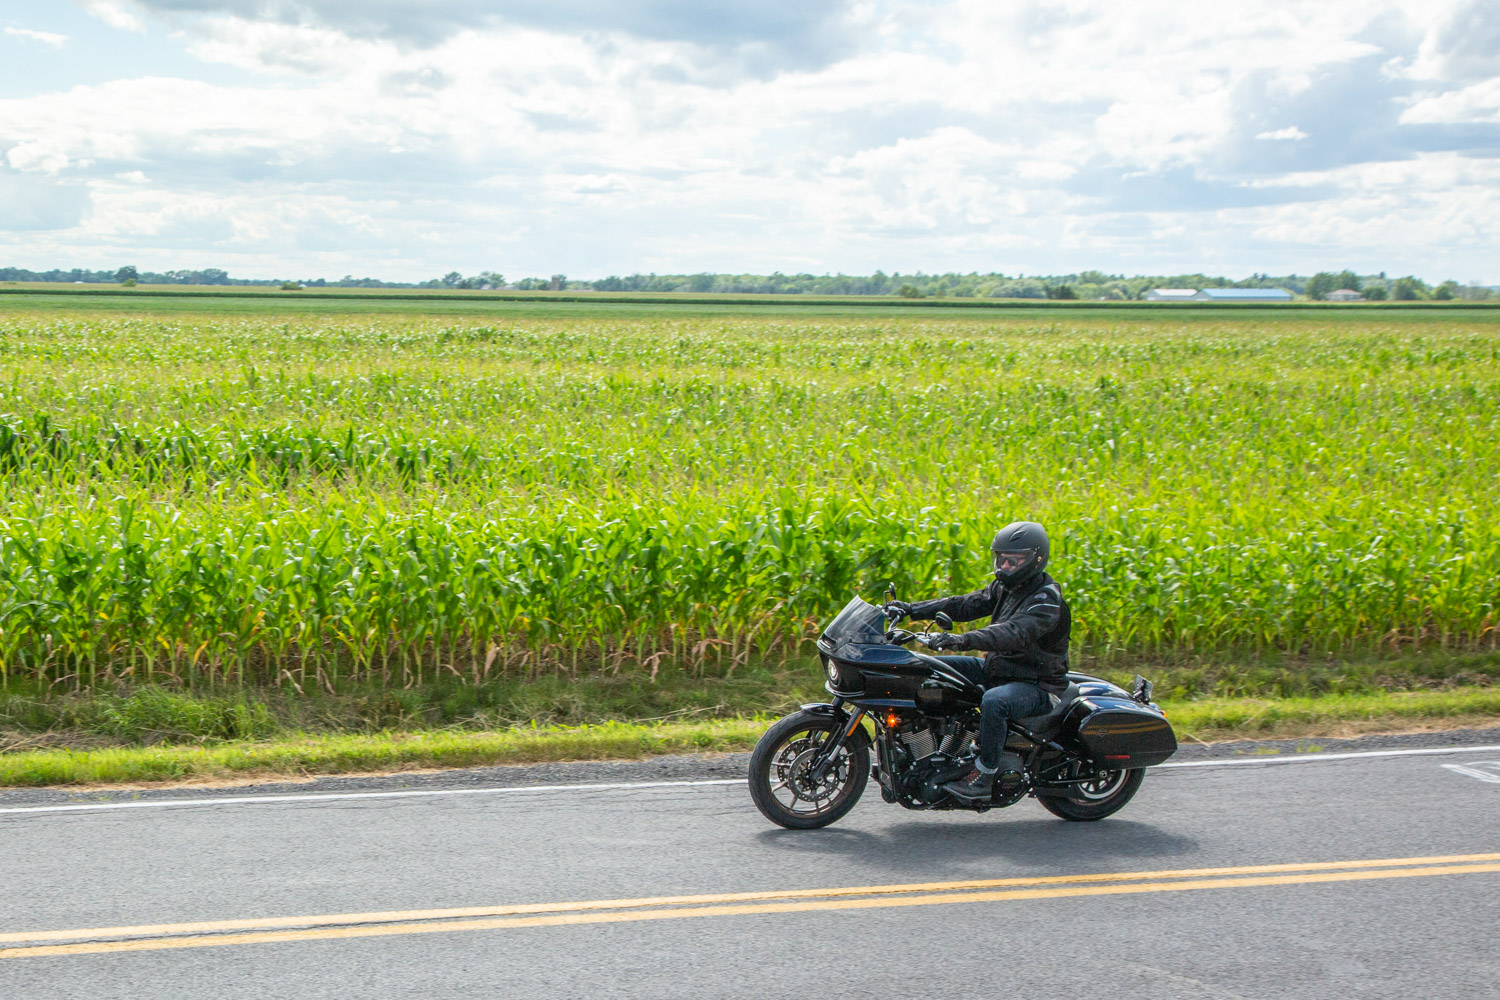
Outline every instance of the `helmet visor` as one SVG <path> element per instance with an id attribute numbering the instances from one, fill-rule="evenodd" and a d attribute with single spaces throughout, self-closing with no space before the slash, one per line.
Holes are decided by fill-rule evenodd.
<path id="1" fill-rule="evenodd" d="M 1038 550 L 1034 548 L 1025 549 L 1010 549 L 994 551 L 994 571 L 999 577 L 1006 578 L 1011 577 L 1025 569 L 1036 558 Z"/>

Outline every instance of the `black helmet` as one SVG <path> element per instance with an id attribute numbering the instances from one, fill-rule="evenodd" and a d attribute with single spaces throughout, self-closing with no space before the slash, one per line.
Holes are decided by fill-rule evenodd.
<path id="1" fill-rule="evenodd" d="M 1037 522 L 1020 521 L 1011 523 L 996 533 L 991 547 L 994 560 L 994 571 L 996 579 L 1007 586 L 1023 582 L 1043 570 L 1047 564 L 1050 552 L 1050 543 L 1045 529 Z"/>

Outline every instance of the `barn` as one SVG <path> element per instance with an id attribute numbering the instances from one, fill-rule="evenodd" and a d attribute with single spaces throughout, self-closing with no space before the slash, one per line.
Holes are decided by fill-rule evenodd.
<path id="1" fill-rule="evenodd" d="M 1294 298 L 1293 294 L 1285 289 L 1275 288 L 1206 288 L 1198 291 L 1196 299 L 1202 301 L 1231 302 L 1291 302 Z"/>

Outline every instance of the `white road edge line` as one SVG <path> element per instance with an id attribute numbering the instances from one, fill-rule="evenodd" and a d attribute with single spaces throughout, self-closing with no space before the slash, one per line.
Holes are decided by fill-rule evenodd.
<path id="1" fill-rule="evenodd" d="M 163 807 L 355 800 L 539 792 L 615 790 L 736 784 L 744 784 L 745 778 L 729 779 L 517 786 L 465 789 L 410 790 L 386 792 L 316 793 L 240 796 L 191 799 L 164 799 L 139 801 L 0 808 L 0 814 L 64 812 Z"/>
<path id="2" fill-rule="evenodd" d="M 382 792 L 318 793 L 233 796 L 213 798 L 140 800 L 136 801 L 0 808 L 0 815 L 93 811 L 124 809 L 300 802 L 316 802 L 471 795 L 551 792 L 604 791 L 744 784 L 745 778 L 695 780 L 515 786 L 492 788 L 413 790 Z M 1500 751 L 1500 745 L 1490 745 L 1327 754 L 1309 754 L 1292 757 L 1267 756 L 1241 759 L 1175 762 L 1157 765 L 1155 769 L 1255 765 L 1279 765 L 1339 760 Z"/>
<path id="3" fill-rule="evenodd" d="M 1176 762 L 1157 765 L 1158 768 L 1177 768 L 1268 764 L 1266 765 L 1305 763 L 1321 761 L 1460 753 L 1477 753 L 1500 749 L 1500 745 L 1483 746 L 1376 751 L 1328 754 L 1310 753 L 1288 757 L 1269 755 L 1237 759 Z"/>

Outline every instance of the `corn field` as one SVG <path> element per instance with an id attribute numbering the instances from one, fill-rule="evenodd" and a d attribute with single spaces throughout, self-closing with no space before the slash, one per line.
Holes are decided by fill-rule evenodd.
<path id="1" fill-rule="evenodd" d="M 723 670 L 807 652 L 818 623 L 855 593 L 876 596 L 890 579 L 910 598 L 982 585 L 993 528 L 1015 518 L 1039 519 L 1054 533 L 1054 569 L 1075 607 L 1075 649 L 1104 660 L 1244 650 L 1342 654 L 1402 647 L 1495 649 L 1500 576 L 1500 337 L 1484 315 L 1237 320 L 1233 315 L 1017 319 L 582 312 L 524 318 L 143 316 L 19 311 L 0 317 L 0 682 L 80 689 L 120 681 L 336 688 L 349 680 L 411 685 L 436 677 Z"/>

